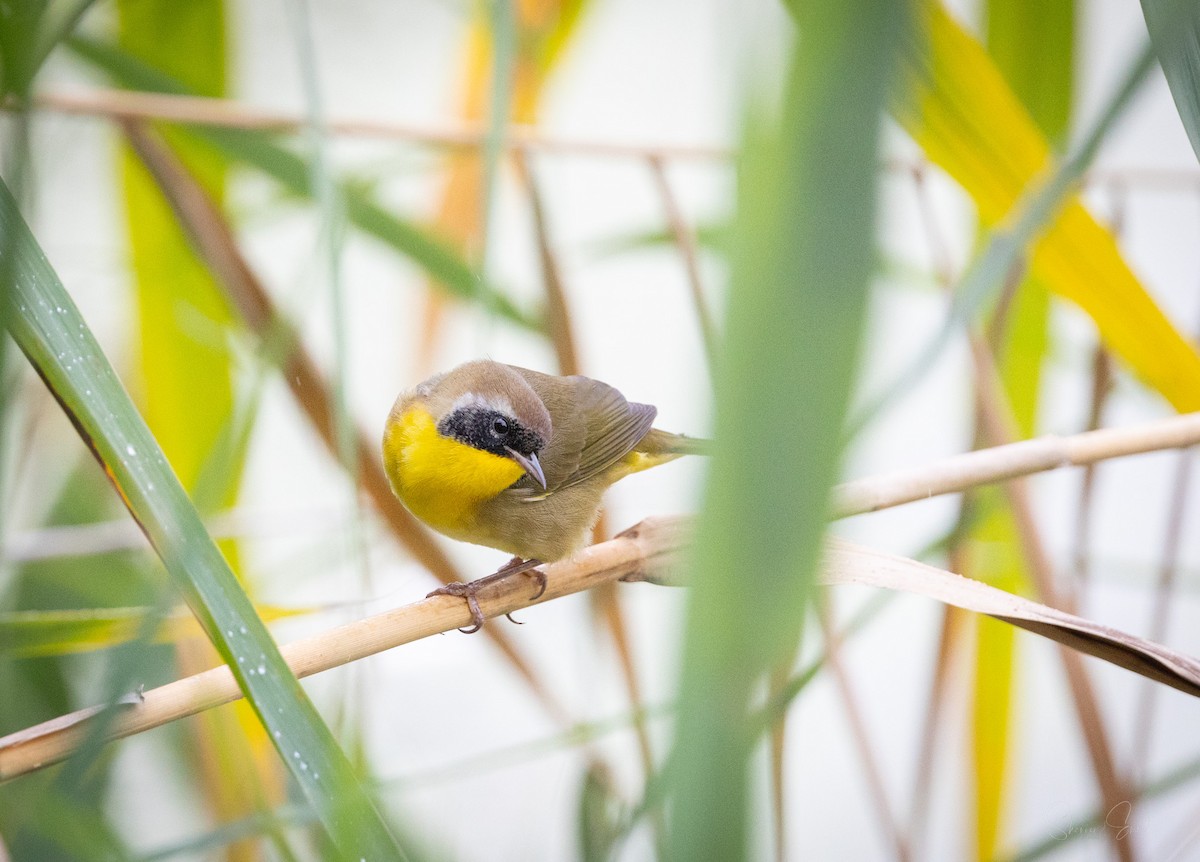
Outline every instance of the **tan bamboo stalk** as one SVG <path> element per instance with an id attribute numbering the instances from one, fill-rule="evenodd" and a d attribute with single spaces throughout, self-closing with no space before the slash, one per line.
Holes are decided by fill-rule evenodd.
<path id="1" fill-rule="evenodd" d="M 851 552 L 837 544 L 825 567 L 824 583 L 853 583 L 909 590 L 992 615 L 1200 696 L 1200 662 L 1135 638 L 919 564 L 868 551 Z M 1108 429 L 1062 438 L 1042 438 L 953 457 L 919 469 L 835 488 L 836 510 L 842 515 L 866 512 L 1052 468 L 1162 449 L 1185 447 L 1200 442 L 1200 414 L 1191 414 L 1124 429 Z M 571 560 L 546 566 L 547 587 L 540 599 L 531 599 L 530 585 L 520 579 L 502 583 L 479 599 L 483 613 L 488 619 L 619 579 L 669 583 L 680 581 L 676 564 L 685 548 L 689 517 L 649 519 L 609 541 L 590 547 Z M 281 651 L 298 677 L 311 675 L 427 636 L 467 626 L 472 621 L 464 602 L 452 596 L 435 596 L 286 645 Z M 228 668 L 221 666 L 150 691 L 122 706 L 110 733 L 111 738 L 127 736 L 235 699 L 241 695 Z M 97 709 L 82 710 L 0 738 L 0 782 L 64 759 L 78 744 Z M 923 587 L 921 577 L 940 579 L 936 590 Z"/>
<path id="2" fill-rule="evenodd" d="M 297 133 L 307 128 L 308 121 L 302 113 L 270 110 L 231 100 L 126 90 L 98 89 L 83 93 L 49 92 L 40 94 L 34 103 L 37 110 L 131 121 L 160 121 L 261 131 Z M 530 126 L 508 125 L 503 143 L 505 149 L 522 149 L 590 156 L 642 159 L 649 155 L 678 160 L 724 161 L 733 157 L 732 149 L 716 146 L 657 144 L 627 144 L 543 135 Z M 487 142 L 488 128 L 483 124 L 436 127 L 425 127 L 368 119 L 333 118 L 326 125 L 327 132 L 337 135 L 395 140 L 444 149 L 479 148 Z"/>
<path id="3" fill-rule="evenodd" d="M 478 598 L 481 609 L 490 618 L 584 590 L 625 576 L 659 580 L 684 546 L 686 519 L 673 519 L 642 525 L 608 542 L 592 546 L 571 560 L 543 567 L 548 577 L 545 593 L 536 600 L 529 598 L 536 590 L 532 581 L 510 579 Z M 298 677 L 304 677 L 436 634 L 471 625 L 471 614 L 462 598 L 439 595 L 358 620 L 284 646 L 281 653 Z M 111 726 L 110 738 L 123 738 L 237 699 L 242 693 L 227 666 L 222 665 L 126 699 Z M 0 738 L 0 782 L 65 759 L 80 744 L 97 709 L 91 707 Z"/>
<path id="4" fill-rule="evenodd" d="M 34 109 L 62 114 L 119 119 L 171 122 L 281 132 L 297 132 L 308 122 L 301 113 L 272 110 L 235 101 L 192 96 L 101 88 L 80 92 L 44 92 L 35 97 Z M 651 157 L 673 160 L 729 162 L 736 155 L 733 148 L 719 145 L 687 144 L 620 143 L 540 134 L 534 127 L 511 125 L 503 143 L 506 148 L 540 150 L 557 154 L 642 160 Z M 479 148 L 485 144 L 488 132 L 483 125 L 428 127 L 362 118 L 335 118 L 326 125 L 331 134 L 401 141 L 441 148 Z M 1193 169 L 1116 168 L 1090 171 L 1083 177 L 1083 185 L 1116 183 L 1192 195 L 1200 188 L 1200 173 Z M 893 159 L 884 161 L 885 170 L 907 173 L 924 168 L 925 160 Z M 0 103 L 0 110 L 15 110 L 16 102 Z"/>
<path id="5" fill-rule="evenodd" d="M 1175 416 L 1135 426 L 1103 429 L 1067 436 L 1048 435 L 953 456 L 924 466 L 848 482 L 835 489 L 833 509 L 837 517 L 842 517 L 869 512 L 1066 466 L 1081 466 L 1109 459 L 1163 450 L 1189 447 L 1200 443 L 1200 412 Z"/>

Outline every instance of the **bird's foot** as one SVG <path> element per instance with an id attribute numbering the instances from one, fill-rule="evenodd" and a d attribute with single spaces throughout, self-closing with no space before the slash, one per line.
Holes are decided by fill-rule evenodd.
<path id="1" fill-rule="evenodd" d="M 547 584 L 545 574 L 537 568 L 542 561 L 534 559 L 526 560 L 519 557 L 515 557 L 494 573 L 467 583 L 457 582 L 448 584 L 427 594 L 427 598 L 437 595 L 448 595 L 465 598 L 472 617 L 473 627 L 458 630 L 467 634 L 478 632 L 483 626 L 485 619 L 477 598 L 482 590 L 510 577 L 523 574 L 533 579 L 538 585 L 538 592 L 531 598 L 536 600 L 544 594 Z M 511 621 L 520 624 L 509 614 L 505 614 Z"/>

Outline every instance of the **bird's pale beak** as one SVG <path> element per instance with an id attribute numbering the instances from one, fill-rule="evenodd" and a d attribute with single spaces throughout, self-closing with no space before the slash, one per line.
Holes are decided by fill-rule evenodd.
<path id="1" fill-rule="evenodd" d="M 510 447 L 505 447 L 510 457 L 520 465 L 530 477 L 531 477 L 544 489 L 548 488 L 542 467 L 535 452 L 526 455 Z"/>

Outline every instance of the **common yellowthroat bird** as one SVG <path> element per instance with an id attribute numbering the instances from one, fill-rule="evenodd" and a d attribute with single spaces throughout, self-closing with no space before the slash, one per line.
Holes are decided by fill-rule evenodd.
<path id="1" fill-rule="evenodd" d="M 533 575 L 544 592 L 545 577 L 535 566 L 565 558 L 583 547 L 599 514 L 603 492 L 619 479 L 685 455 L 703 453 L 706 442 L 652 428 L 656 407 L 630 402 L 613 386 L 582 376 L 553 376 L 488 360 L 476 360 L 434 377 L 399 396 L 387 420 L 383 441 L 384 465 L 394 492 L 411 513 L 431 527 L 452 538 L 509 552 L 515 558 L 493 575 L 467 584 L 453 584 L 432 592 L 466 597 L 477 632 L 484 622 L 475 596 L 482 585 L 523 572 Z"/>

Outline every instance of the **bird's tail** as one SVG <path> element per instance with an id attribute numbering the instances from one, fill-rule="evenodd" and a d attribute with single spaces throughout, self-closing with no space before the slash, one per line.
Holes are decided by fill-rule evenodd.
<path id="1" fill-rule="evenodd" d="M 652 428 L 632 451 L 612 467 L 611 481 L 666 463 L 684 455 L 693 454 L 709 454 L 710 441 L 671 433 Z"/>
<path id="2" fill-rule="evenodd" d="M 672 433 L 653 428 L 637 445 L 637 450 L 647 455 L 673 457 L 684 455 L 711 455 L 712 442 L 708 440 Z"/>

